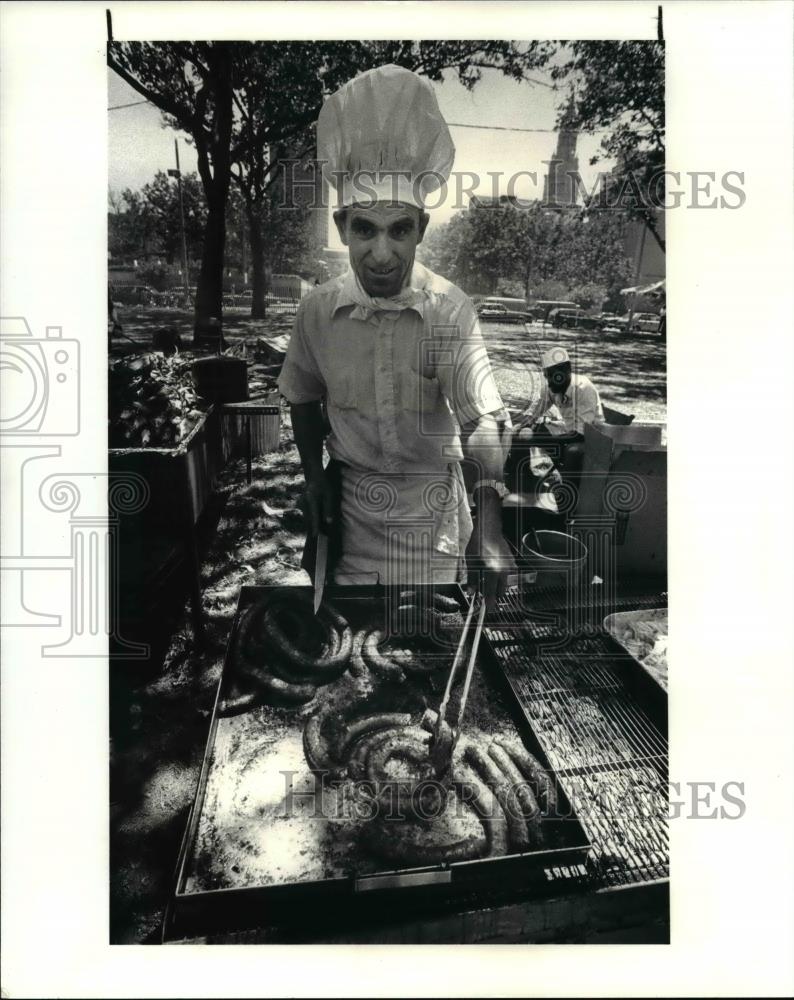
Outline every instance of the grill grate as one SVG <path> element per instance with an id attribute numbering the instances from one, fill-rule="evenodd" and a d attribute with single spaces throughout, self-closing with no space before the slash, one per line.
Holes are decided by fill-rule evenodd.
<path id="1" fill-rule="evenodd" d="M 592 862 L 604 882 L 615 885 L 669 877 L 667 819 L 667 739 L 623 682 L 614 647 L 606 636 L 586 630 L 570 632 L 563 593 L 543 594 L 542 606 L 558 611 L 554 623 L 536 621 L 538 607 L 533 596 L 531 614 L 522 605 L 514 589 L 499 604 L 497 619 L 485 632 L 536 736 L 593 845 Z M 596 610 L 596 615 L 644 607 L 659 607 L 665 600 L 658 593 L 626 596 Z"/>

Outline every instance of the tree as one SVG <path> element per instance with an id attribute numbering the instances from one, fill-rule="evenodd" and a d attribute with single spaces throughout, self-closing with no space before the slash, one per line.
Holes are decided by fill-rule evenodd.
<path id="1" fill-rule="evenodd" d="M 555 213 L 540 201 L 521 208 L 507 201 L 497 206 L 473 206 L 433 232 L 419 248 L 420 260 L 473 293 L 494 294 L 501 283 L 518 282 L 526 298 L 531 298 L 541 284 L 555 279 L 569 289 L 594 284 L 609 289 L 625 285 L 631 271 L 623 246 L 625 221 L 613 214 Z M 583 297 L 598 297 L 587 289 Z"/>
<path id="2" fill-rule="evenodd" d="M 252 317 L 264 316 L 268 247 L 273 247 L 276 234 L 307 233 L 306 218 L 300 213 L 301 201 L 291 198 L 289 179 L 284 184 L 284 164 L 292 162 L 310 165 L 315 149 L 313 126 L 325 97 L 360 72 L 384 64 L 398 64 L 438 82 L 449 68 L 469 90 L 476 85 L 485 69 L 496 69 L 516 79 L 524 79 L 528 70 L 544 64 L 554 49 L 550 43 L 533 42 L 522 46 L 507 41 L 346 41 L 257 43 L 244 49 L 238 72 L 241 86 L 235 91 L 236 119 L 232 156 L 234 178 L 242 193 L 249 225 L 253 275 Z M 317 184 L 315 202 L 323 193 Z M 306 196 L 305 176 L 300 190 Z"/>
<path id="3" fill-rule="evenodd" d="M 136 193 L 108 190 L 108 250 L 114 259 L 140 258 L 150 247 L 155 239 L 153 220 L 143 209 L 141 200 Z"/>
<path id="4" fill-rule="evenodd" d="M 268 195 L 281 167 L 279 157 L 285 150 L 298 151 L 299 158 L 310 155 L 313 145 L 311 129 L 325 97 L 362 70 L 386 63 L 397 63 L 439 82 L 449 68 L 469 90 L 477 83 L 485 69 L 497 69 L 517 80 L 525 79 L 527 71 L 545 64 L 555 48 L 548 42 L 521 43 L 498 41 L 380 41 L 245 43 L 213 42 L 167 43 L 111 42 L 107 50 L 108 66 L 163 112 L 167 124 L 188 134 L 195 145 L 208 208 L 197 296 L 195 330 L 197 335 L 221 319 L 226 207 L 234 163 L 236 180 L 243 195 L 251 228 L 251 245 L 255 277 L 266 265 L 257 232 Z"/>
<path id="5" fill-rule="evenodd" d="M 661 248 L 665 250 L 665 242 L 658 229 L 657 218 L 664 201 L 665 131 L 664 74 L 664 43 L 647 41 L 578 41 L 565 43 L 561 50 L 568 59 L 551 69 L 553 79 L 571 82 L 574 96 L 573 109 L 581 131 L 587 132 L 606 131 L 602 142 L 603 155 L 616 158 L 617 166 L 612 175 L 605 178 L 600 190 L 589 200 L 591 209 L 619 210 L 645 223 Z M 595 156 L 591 162 L 596 164 L 604 156 Z"/>
<path id="6" fill-rule="evenodd" d="M 523 223 L 522 213 L 508 202 L 497 206 L 472 205 L 467 211 L 456 214 L 448 223 L 434 231 L 419 248 L 419 256 L 428 266 L 461 285 L 470 293 L 494 294 L 500 278 L 514 278 L 518 265 L 517 243 Z"/>
<path id="7" fill-rule="evenodd" d="M 181 267 L 181 224 L 179 198 L 176 182 L 163 171 L 158 171 L 152 181 L 144 186 L 138 194 L 127 190 L 124 196 L 128 204 L 137 203 L 158 235 L 159 247 L 170 264 L 178 261 Z M 182 190 L 186 241 L 189 260 L 201 255 L 207 212 L 202 183 L 195 173 L 182 174 Z"/>
<path id="8" fill-rule="evenodd" d="M 516 275 L 523 283 L 527 300 L 532 296 L 534 283 L 553 277 L 559 278 L 565 258 L 565 248 L 570 242 L 570 216 L 550 211 L 542 202 L 536 202 L 526 210 L 512 209 L 517 214 L 513 259 Z"/>
<path id="9" fill-rule="evenodd" d="M 550 255 L 550 267 L 546 268 L 543 277 L 554 277 L 566 283 L 571 288 L 593 283 L 604 286 L 608 289 L 625 286 L 631 275 L 630 262 L 626 256 L 624 243 L 626 220 L 622 213 L 589 213 L 584 210 L 573 213 L 565 213 L 558 219 L 557 238 L 554 253 Z"/>
<path id="10" fill-rule="evenodd" d="M 222 317 L 223 273 L 225 237 L 225 215 L 230 179 L 231 143 L 233 124 L 233 100 L 237 43 L 221 42 L 156 43 L 138 42 L 109 42 L 107 48 L 107 64 L 134 89 L 162 111 L 167 124 L 189 135 L 196 148 L 199 173 L 203 185 L 207 208 L 202 255 L 195 307 L 194 336 L 216 331 Z"/>

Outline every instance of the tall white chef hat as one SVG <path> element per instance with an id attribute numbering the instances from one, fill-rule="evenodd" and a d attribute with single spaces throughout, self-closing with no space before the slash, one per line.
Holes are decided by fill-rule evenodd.
<path id="1" fill-rule="evenodd" d="M 337 190 L 338 207 L 376 200 L 399 201 L 423 208 L 428 196 L 443 186 L 450 175 L 455 153 L 449 130 L 440 112 L 434 90 L 429 82 L 411 71 L 395 65 L 385 65 L 363 73 L 347 83 L 325 101 L 317 121 L 317 148 L 326 181 Z"/>
<path id="2" fill-rule="evenodd" d="M 571 361 L 569 355 L 566 349 L 558 346 L 556 346 L 542 353 L 541 365 L 543 369 L 547 369 L 553 366 Z"/>

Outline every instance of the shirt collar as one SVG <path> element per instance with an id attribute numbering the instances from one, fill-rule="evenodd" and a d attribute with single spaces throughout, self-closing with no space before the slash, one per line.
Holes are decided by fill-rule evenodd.
<path id="1" fill-rule="evenodd" d="M 396 297 L 384 298 L 377 298 L 369 296 L 361 285 L 352 268 L 345 273 L 334 309 L 334 314 L 341 308 L 352 306 L 351 318 L 377 322 L 376 313 L 412 309 L 422 317 L 429 294 L 429 271 L 415 260 L 409 282 Z"/>

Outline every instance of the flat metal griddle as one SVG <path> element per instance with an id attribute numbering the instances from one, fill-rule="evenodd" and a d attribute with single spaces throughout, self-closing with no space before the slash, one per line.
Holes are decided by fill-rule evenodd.
<path id="1" fill-rule="evenodd" d="M 167 938 L 254 925 L 282 925 L 363 920 L 373 913 L 414 913 L 521 892 L 543 894 L 584 883 L 589 842 L 561 788 L 561 820 L 544 820 L 548 848 L 485 859 L 397 870 L 367 852 L 359 843 L 360 825 L 342 787 L 320 789 L 305 761 L 301 737 L 307 719 L 330 699 L 341 705 L 354 699 L 368 699 L 368 711 L 409 711 L 421 715 L 422 699 L 435 708 L 447 677 L 444 668 L 434 672 L 430 686 L 411 678 L 398 688 L 347 675 L 323 689 L 309 705 L 297 710 L 261 706 L 239 716 L 221 717 L 217 707 L 234 680 L 234 640 L 243 611 L 272 588 L 243 588 L 229 641 L 197 792 L 180 853 L 173 896 L 165 921 Z M 544 763 L 548 763 L 487 644 L 483 642 L 470 694 L 465 729 L 472 735 L 516 734 Z M 327 596 L 354 627 L 383 621 L 384 597 L 371 588 L 335 587 Z M 433 588 L 463 599 L 458 587 Z M 452 650 L 443 658 L 451 664 Z"/>

